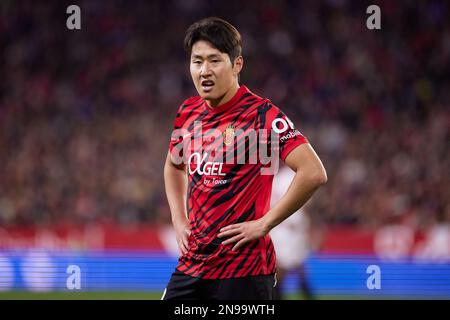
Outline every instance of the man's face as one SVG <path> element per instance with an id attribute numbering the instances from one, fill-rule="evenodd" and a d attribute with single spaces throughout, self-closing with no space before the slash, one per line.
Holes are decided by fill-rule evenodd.
<path id="1" fill-rule="evenodd" d="M 228 54 L 221 52 L 206 41 L 200 40 L 195 43 L 192 47 L 191 55 L 190 68 L 191 75 L 195 86 L 200 96 L 208 102 L 210 106 L 215 106 L 226 100 L 228 94 L 234 90 L 238 85 L 237 77 L 242 67 L 242 57 L 237 57 L 233 66 Z"/>

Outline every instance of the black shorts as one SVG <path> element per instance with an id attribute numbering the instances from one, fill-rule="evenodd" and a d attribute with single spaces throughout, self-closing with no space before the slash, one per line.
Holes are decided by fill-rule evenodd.
<path id="1" fill-rule="evenodd" d="M 172 275 L 170 280 L 165 290 L 161 300 L 274 300 L 274 288 L 276 284 L 276 278 L 275 274 L 269 275 L 249 276 L 240 278 L 222 279 L 204 279 L 188 275 L 176 270 Z"/>

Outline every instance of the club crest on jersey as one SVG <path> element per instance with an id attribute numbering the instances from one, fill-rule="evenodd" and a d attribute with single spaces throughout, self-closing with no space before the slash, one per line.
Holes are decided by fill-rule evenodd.
<path id="1" fill-rule="evenodd" d="M 226 128 L 223 133 L 223 140 L 225 145 L 230 145 L 234 142 L 235 128 L 235 127 L 231 125 L 227 127 Z"/>

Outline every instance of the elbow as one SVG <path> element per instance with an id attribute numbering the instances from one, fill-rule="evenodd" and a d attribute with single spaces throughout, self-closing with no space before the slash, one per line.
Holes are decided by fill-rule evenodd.
<path id="1" fill-rule="evenodd" d="M 320 186 L 321 186 L 327 183 L 328 179 L 328 177 L 325 169 L 323 169 L 319 175 L 318 181 L 319 185 Z"/>
<path id="2" fill-rule="evenodd" d="M 318 186 L 320 187 L 326 184 L 328 180 L 328 178 L 326 174 L 324 175 L 320 178 L 318 182 Z"/>
<path id="3" fill-rule="evenodd" d="M 315 188 L 318 188 L 326 184 L 328 180 L 327 174 L 324 168 L 323 170 L 318 170 L 318 171 L 311 175 L 310 179 L 312 186 L 313 184 Z"/>

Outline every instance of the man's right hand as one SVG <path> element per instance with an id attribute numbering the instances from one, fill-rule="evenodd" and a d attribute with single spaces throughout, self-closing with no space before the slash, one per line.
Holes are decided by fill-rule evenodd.
<path id="1" fill-rule="evenodd" d="M 190 225 L 188 220 L 184 221 L 176 224 L 174 224 L 174 226 L 176 233 L 176 237 L 178 245 L 180 251 L 183 255 L 186 254 L 189 248 L 189 243 L 188 238 L 191 234 Z"/>

